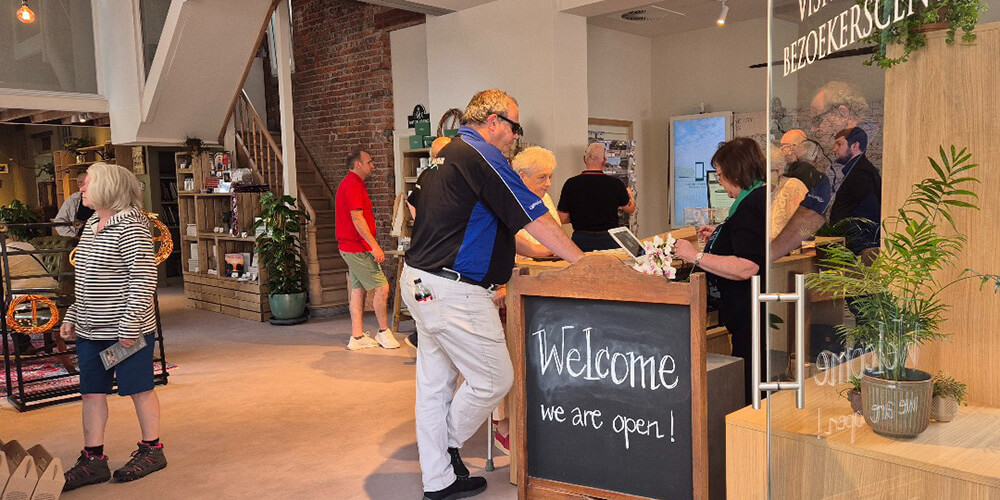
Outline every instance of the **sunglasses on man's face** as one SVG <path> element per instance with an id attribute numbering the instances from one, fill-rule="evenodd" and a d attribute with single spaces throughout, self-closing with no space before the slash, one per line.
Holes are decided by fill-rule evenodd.
<path id="1" fill-rule="evenodd" d="M 510 124 L 512 132 L 516 135 L 523 136 L 523 128 L 519 123 L 512 120 L 500 114 L 496 114 L 497 117 Z"/>

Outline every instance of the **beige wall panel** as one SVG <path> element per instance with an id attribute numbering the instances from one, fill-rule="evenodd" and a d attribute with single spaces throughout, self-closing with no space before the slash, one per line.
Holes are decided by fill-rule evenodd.
<path id="1" fill-rule="evenodd" d="M 885 155 L 883 171 L 883 214 L 901 205 L 914 183 L 933 173 L 926 156 L 937 156 L 938 145 L 967 146 L 980 167 L 975 173 L 982 183 L 978 188 L 981 211 L 959 210 L 956 219 L 958 230 L 968 236 L 968 244 L 955 269 L 969 268 L 1000 274 L 1000 260 L 997 253 L 1000 243 L 1000 139 L 1000 22 L 978 26 L 978 39 L 974 45 L 945 45 L 943 32 L 929 34 L 928 45 L 908 61 L 886 72 Z M 1000 297 L 989 291 L 978 292 L 978 284 L 966 283 L 949 290 L 943 298 L 953 306 L 944 330 L 952 335 L 949 342 L 937 342 L 926 347 L 920 353 L 919 366 L 930 371 L 945 370 L 968 384 L 970 402 L 1000 407 L 1000 371 L 994 367 L 1000 348 L 997 326 L 1000 322 Z M 943 280 L 956 275 L 953 271 L 944 274 Z"/>

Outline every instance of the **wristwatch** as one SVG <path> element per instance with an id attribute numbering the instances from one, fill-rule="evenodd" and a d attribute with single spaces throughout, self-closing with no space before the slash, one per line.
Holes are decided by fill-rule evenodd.
<path id="1" fill-rule="evenodd" d="M 698 252 L 695 256 L 694 262 L 693 263 L 696 268 L 700 265 L 700 262 L 704 256 L 704 252 Z"/>

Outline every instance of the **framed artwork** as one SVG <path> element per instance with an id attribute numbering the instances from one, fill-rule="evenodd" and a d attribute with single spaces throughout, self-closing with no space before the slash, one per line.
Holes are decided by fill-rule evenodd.
<path id="1" fill-rule="evenodd" d="M 9 173 L 9 164 L 4 163 L 0 163 L 0 174 L 5 174 Z"/>
<path id="2" fill-rule="evenodd" d="M 144 161 L 143 146 L 132 146 L 132 169 L 135 174 L 146 174 L 146 167 Z"/>

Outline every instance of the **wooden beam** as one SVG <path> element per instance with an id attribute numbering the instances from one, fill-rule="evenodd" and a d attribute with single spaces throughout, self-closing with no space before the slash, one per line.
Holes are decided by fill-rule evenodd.
<path id="1" fill-rule="evenodd" d="M 60 111 L 43 111 L 35 114 L 31 115 L 31 123 L 42 123 L 52 121 L 61 120 L 78 113 L 74 112 Z"/>
<path id="2" fill-rule="evenodd" d="M 6 109 L 0 110 L 0 122 L 12 121 L 30 116 L 39 112 L 39 110 L 23 109 L 9 108 L 11 109 Z"/>

